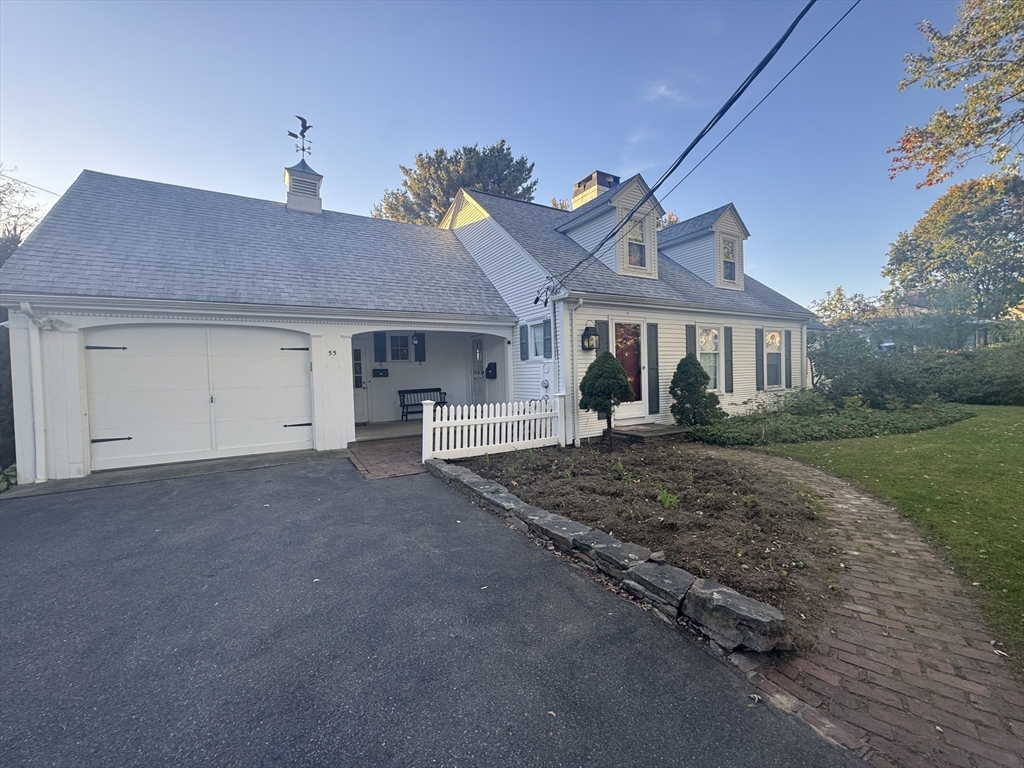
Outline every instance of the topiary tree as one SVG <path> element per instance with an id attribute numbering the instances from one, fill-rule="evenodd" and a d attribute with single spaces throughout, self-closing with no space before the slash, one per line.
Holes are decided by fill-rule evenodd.
<path id="1" fill-rule="evenodd" d="M 723 419 L 726 415 L 720 406 L 717 394 L 706 389 L 710 379 L 694 354 L 688 354 L 678 363 L 670 385 L 669 391 L 674 400 L 671 410 L 677 424 L 689 426 L 707 424 Z"/>
<path id="2" fill-rule="evenodd" d="M 634 401 L 634 394 L 625 371 L 620 363 L 610 352 L 606 351 L 598 356 L 588 368 L 579 386 L 581 397 L 579 404 L 581 409 L 594 411 L 605 416 L 607 425 L 608 449 L 612 449 L 612 426 L 611 422 L 613 410 L 619 403 Z"/>

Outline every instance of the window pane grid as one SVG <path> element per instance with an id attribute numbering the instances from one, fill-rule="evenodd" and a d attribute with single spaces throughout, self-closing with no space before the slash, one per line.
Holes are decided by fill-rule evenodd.
<path id="1" fill-rule="evenodd" d="M 646 268 L 646 257 L 644 231 L 644 225 L 642 220 L 635 223 L 628 231 L 627 238 L 628 264 L 633 267 Z"/>
<path id="2" fill-rule="evenodd" d="M 531 356 L 537 358 L 544 356 L 544 328 L 542 323 L 530 326 L 532 346 Z"/>
<path id="3" fill-rule="evenodd" d="M 764 335 L 765 363 L 765 381 L 767 386 L 782 386 L 782 332 L 778 330 L 765 330 Z"/>
<path id="4" fill-rule="evenodd" d="M 700 357 L 700 363 L 709 377 L 708 388 L 714 390 L 718 390 L 718 353 L 701 352 Z"/>
<path id="5" fill-rule="evenodd" d="M 405 361 L 409 360 L 409 336 L 390 336 L 391 352 L 391 361 Z"/>

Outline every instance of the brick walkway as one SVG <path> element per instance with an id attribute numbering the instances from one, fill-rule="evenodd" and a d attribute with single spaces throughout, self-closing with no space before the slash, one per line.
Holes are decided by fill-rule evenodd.
<path id="1" fill-rule="evenodd" d="M 1004 659 L 995 653 L 989 634 L 968 591 L 949 566 L 922 537 L 915 526 L 886 505 L 841 480 L 794 461 L 745 452 L 712 449 L 712 453 L 732 460 L 741 459 L 779 471 L 820 494 L 843 554 L 844 569 L 839 579 L 848 600 L 834 609 L 828 625 L 820 632 L 815 652 L 749 677 L 767 694 L 786 704 L 820 731 L 858 753 L 877 768 L 991 768 L 1024 768 L 1024 687 L 1014 680 Z"/>
<path id="2" fill-rule="evenodd" d="M 418 474 L 427 471 L 421 461 L 422 442 L 420 437 L 393 439 L 365 442 L 356 442 L 349 445 L 350 459 L 359 472 L 368 480 L 372 480 Z"/>

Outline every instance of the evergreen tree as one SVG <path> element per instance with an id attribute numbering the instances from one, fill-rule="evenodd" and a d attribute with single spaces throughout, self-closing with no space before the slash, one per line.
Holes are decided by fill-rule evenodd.
<path id="1" fill-rule="evenodd" d="M 694 354 L 688 354 L 678 363 L 670 385 L 669 391 L 674 400 L 670 410 L 678 425 L 689 426 L 707 424 L 723 419 L 726 415 L 720 406 L 717 394 L 706 389 L 710 378 Z"/>
<path id="2" fill-rule="evenodd" d="M 609 351 L 600 354 L 588 368 L 579 386 L 581 397 L 579 404 L 581 409 L 594 411 L 605 416 L 608 440 L 607 446 L 610 451 L 612 447 L 612 426 L 611 422 L 613 410 L 618 404 L 634 400 L 634 394 L 626 373 L 621 364 Z"/>
<path id="3" fill-rule="evenodd" d="M 465 146 L 450 153 L 443 148 L 437 148 L 431 153 L 417 153 L 413 168 L 399 166 L 403 176 L 402 189 L 385 191 L 382 201 L 373 208 L 372 217 L 425 225 L 436 225 L 442 220 L 460 188 L 475 189 L 523 201 L 532 201 L 538 182 L 532 178 L 534 166 L 525 156 L 515 158 L 507 142 L 503 139 L 480 150 L 479 145 Z"/>

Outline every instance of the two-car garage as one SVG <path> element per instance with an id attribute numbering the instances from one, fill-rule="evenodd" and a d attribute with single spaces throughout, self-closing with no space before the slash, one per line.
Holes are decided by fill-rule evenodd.
<path id="1" fill-rule="evenodd" d="M 263 327 L 179 325 L 120 325 L 89 329 L 84 332 L 88 436 L 93 470 L 313 448 L 310 348 L 308 334 Z"/>

